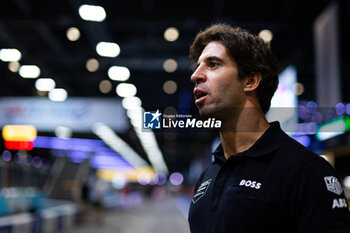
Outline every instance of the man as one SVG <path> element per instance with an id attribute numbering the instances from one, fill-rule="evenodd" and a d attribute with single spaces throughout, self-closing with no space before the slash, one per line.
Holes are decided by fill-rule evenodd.
<path id="1" fill-rule="evenodd" d="M 190 209 L 189 218 L 191 233 L 274 233 L 296 232 L 301 233 L 350 232 L 350 216 L 344 193 L 333 168 L 326 160 L 310 151 L 292 139 L 281 130 L 278 122 L 268 123 L 264 115 L 270 109 L 270 102 L 278 84 L 278 72 L 277 63 L 268 43 L 240 28 L 222 24 L 215 24 L 198 33 L 190 49 L 190 58 L 195 62 L 196 68 L 190 79 L 195 83 L 194 92 L 195 102 L 202 117 L 219 119 L 223 122 L 220 131 L 221 143 L 213 154 L 214 160 L 201 176 L 196 186 Z"/>

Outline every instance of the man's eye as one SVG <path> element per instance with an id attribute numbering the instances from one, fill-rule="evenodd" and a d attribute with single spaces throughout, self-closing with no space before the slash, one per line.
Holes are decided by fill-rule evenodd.
<path id="1" fill-rule="evenodd" d="M 209 67 L 214 68 L 218 66 L 218 63 L 212 62 L 211 61 L 208 65 Z"/>

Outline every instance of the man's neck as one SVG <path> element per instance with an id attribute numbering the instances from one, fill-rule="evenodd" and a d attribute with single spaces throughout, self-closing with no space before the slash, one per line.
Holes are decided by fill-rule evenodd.
<path id="1" fill-rule="evenodd" d="M 231 156 L 244 151 L 250 148 L 263 134 L 269 127 L 269 125 L 263 113 L 256 108 L 251 108 L 246 110 L 239 114 L 239 116 L 231 118 L 227 120 L 223 121 L 222 128 L 220 131 L 221 142 L 225 157 L 227 159 Z"/>

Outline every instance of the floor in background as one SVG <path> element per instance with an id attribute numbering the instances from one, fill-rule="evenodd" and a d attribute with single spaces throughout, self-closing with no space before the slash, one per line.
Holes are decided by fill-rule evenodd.
<path id="1" fill-rule="evenodd" d="M 103 225 L 98 225 L 91 217 L 91 220 L 74 228 L 70 233 L 190 233 L 186 215 L 183 205 L 178 203 L 184 203 L 177 198 L 169 198 L 157 201 L 146 201 L 142 204 L 131 209 L 107 211 L 105 214 L 105 220 Z"/>

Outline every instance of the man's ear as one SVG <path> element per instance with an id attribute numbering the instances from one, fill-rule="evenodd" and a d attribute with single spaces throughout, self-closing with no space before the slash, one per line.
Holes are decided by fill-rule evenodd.
<path id="1" fill-rule="evenodd" d="M 251 75 L 246 76 L 243 81 L 244 91 L 247 92 L 251 92 L 257 90 L 258 87 L 260 83 L 261 79 L 261 74 L 258 72 L 253 72 L 249 74 Z"/>

